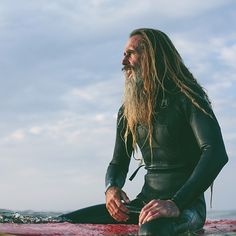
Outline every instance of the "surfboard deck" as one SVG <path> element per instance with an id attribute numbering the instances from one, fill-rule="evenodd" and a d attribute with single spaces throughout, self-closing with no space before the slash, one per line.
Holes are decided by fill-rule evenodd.
<path id="1" fill-rule="evenodd" d="M 126 225 L 122 224 L 110 225 L 88 224 L 80 224 L 60 223 L 38 224 L 24 224 L 6 223 L 2 223 L 0 226 L 0 236 L 15 235 L 38 236 L 63 236 L 67 235 L 74 236 L 110 236 L 119 235 L 126 236 L 137 235 L 138 229 L 138 225 Z M 207 221 L 204 227 L 204 231 L 198 235 L 215 235 L 219 236 L 222 235 L 236 235 L 236 220 L 217 220 L 215 221 Z"/>

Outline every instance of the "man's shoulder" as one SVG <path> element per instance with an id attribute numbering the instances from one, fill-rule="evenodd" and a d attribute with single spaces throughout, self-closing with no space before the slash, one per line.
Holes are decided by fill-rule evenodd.
<path id="1" fill-rule="evenodd" d="M 122 104 L 118 110 L 117 117 L 118 118 L 119 118 L 123 117 L 124 111 L 124 107 Z"/>
<path id="2" fill-rule="evenodd" d="M 189 100 L 185 94 L 181 92 L 176 92 L 178 93 L 171 94 L 169 95 L 167 99 L 168 99 L 168 103 L 174 104 L 177 105 L 182 105 L 187 102 L 189 101 L 187 100 Z"/>
<path id="3" fill-rule="evenodd" d="M 123 120 L 124 121 L 124 105 L 121 105 L 121 106 L 118 111 L 117 118 L 117 125 L 121 124 L 122 123 L 124 122 L 121 122 Z"/>

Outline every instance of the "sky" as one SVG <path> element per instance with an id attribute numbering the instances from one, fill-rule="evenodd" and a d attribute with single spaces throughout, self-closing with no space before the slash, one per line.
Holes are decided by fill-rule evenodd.
<path id="1" fill-rule="evenodd" d="M 212 102 L 214 111 L 220 124 L 229 159 L 228 163 L 214 182 L 213 210 L 229 210 L 236 209 L 235 167 L 236 163 L 236 103 L 236 33 L 235 28 L 236 4 L 235 0 L 210 0 L 206 1 L 192 0 L 128 0 L 124 1 L 106 0 L 42 0 L 38 1 L 26 0 L 0 0 L 0 188 L 1 194 L 0 209 L 56 211 L 69 211 L 104 202 L 104 178 L 107 166 L 112 157 L 115 139 L 116 119 L 117 112 L 122 102 L 124 78 L 121 69 L 121 62 L 124 48 L 130 32 L 135 28 L 147 27 L 161 30 L 169 36 L 181 55 L 186 65 L 206 90 Z M 139 192 L 143 183 L 144 170 L 140 170 L 137 176 L 131 183 L 128 179 L 124 189 L 130 198 L 134 198 Z M 138 165 L 137 161 L 132 160 L 128 177 Z M 210 211 L 209 189 L 206 191 L 207 206 Z"/>

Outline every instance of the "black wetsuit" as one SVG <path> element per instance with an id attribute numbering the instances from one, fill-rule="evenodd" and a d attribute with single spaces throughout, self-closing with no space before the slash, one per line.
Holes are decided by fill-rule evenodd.
<path id="1" fill-rule="evenodd" d="M 188 98 L 180 94 L 176 94 L 168 98 L 163 106 L 161 106 L 155 117 L 152 147 L 152 156 L 147 136 L 147 129 L 140 125 L 137 129 L 137 141 L 143 157 L 147 171 L 145 178 L 145 183 L 139 196 L 147 202 L 154 198 L 163 199 L 172 199 L 181 210 L 192 204 L 212 183 L 228 159 L 225 149 L 219 125 L 212 111 L 206 102 L 201 104 L 208 114 L 205 113 L 194 106 Z M 119 112 L 118 119 L 116 139 L 116 143 L 113 158 L 108 168 L 106 176 L 106 185 L 114 185 L 123 188 L 128 170 L 132 148 L 132 141 L 130 136 L 126 146 L 125 145 L 123 135 L 125 122 L 123 117 L 122 107 Z"/>
<path id="2" fill-rule="evenodd" d="M 184 230 L 195 230 L 203 226 L 205 219 L 205 207 L 204 192 L 212 183 L 228 159 L 225 149 L 219 125 L 210 106 L 206 100 L 200 99 L 197 101 L 206 112 L 205 113 L 194 105 L 185 95 L 180 93 L 166 97 L 159 105 L 154 118 L 153 127 L 152 151 L 147 136 L 147 128 L 140 125 L 137 128 L 137 142 L 142 154 L 147 172 L 144 185 L 140 193 L 137 197 L 133 204 L 139 208 L 144 204 L 153 199 L 172 199 L 176 204 L 182 213 L 180 219 L 162 219 L 153 224 L 147 223 L 143 225 L 143 230 L 149 224 L 149 229 L 155 227 L 154 232 L 158 225 L 164 226 L 166 221 L 168 226 L 172 224 L 169 234 L 167 229 L 169 226 L 164 229 L 165 235 L 176 235 L 172 232 L 182 232 L 177 226 L 185 224 Z M 125 144 L 124 137 L 125 126 L 126 122 L 123 115 L 123 110 L 121 107 L 118 114 L 117 125 L 116 140 L 113 158 L 108 167 L 106 175 L 106 186 L 115 186 L 122 188 L 125 182 L 133 149 L 131 135 L 128 136 L 127 144 Z M 66 216 L 73 221 L 78 223 L 83 219 L 95 212 L 96 207 L 83 209 L 84 213 L 77 211 Z M 91 222 L 91 216 L 89 221 L 92 223 L 112 223 L 108 220 L 109 214 L 102 221 Z M 189 219 L 189 214 L 196 218 L 198 215 L 198 225 L 193 219 Z M 133 223 L 137 221 L 137 214 L 133 219 L 127 223 Z M 99 205 L 106 212 L 105 206 Z M 100 208 L 100 217 L 102 212 Z M 188 211 L 193 208 L 192 212 Z M 188 224 L 191 220 L 192 224 Z"/>

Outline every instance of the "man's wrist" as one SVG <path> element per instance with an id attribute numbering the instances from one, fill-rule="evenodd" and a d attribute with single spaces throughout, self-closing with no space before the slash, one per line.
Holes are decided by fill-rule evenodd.
<path id="1" fill-rule="evenodd" d="M 105 189 L 105 195 L 106 193 L 107 192 L 109 188 L 114 187 L 119 187 L 114 183 L 108 183 Z"/>
<path id="2" fill-rule="evenodd" d="M 173 199 L 169 199 L 171 200 L 167 200 L 172 203 L 176 209 L 180 212 L 180 210 L 178 206 Z"/>
<path id="3" fill-rule="evenodd" d="M 173 197 L 169 200 L 172 201 L 179 209 L 178 203 L 174 197 Z"/>

